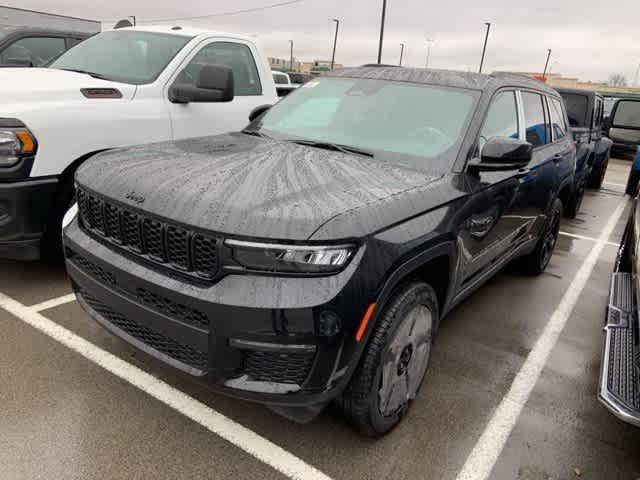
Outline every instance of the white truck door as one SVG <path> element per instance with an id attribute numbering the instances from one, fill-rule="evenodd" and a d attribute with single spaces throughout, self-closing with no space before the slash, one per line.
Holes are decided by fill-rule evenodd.
<path id="1" fill-rule="evenodd" d="M 165 99 L 167 103 L 173 131 L 173 138 L 178 139 L 211 135 L 240 130 L 249 124 L 248 116 L 252 109 L 266 103 L 273 103 L 271 97 L 263 95 L 263 87 L 256 63 L 256 53 L 253 45 L 237 40 L 222 39 L 207 41 L 169 83 L 165 91 Z M 195 84 L 200 70 L 205 65 L 222 65 L 230 66 L 234 72 L 235 97 L 232 102 L 222 103 L 200 103 L 176 104 L 169 101 L 168 90 L 174 83 Z"/>

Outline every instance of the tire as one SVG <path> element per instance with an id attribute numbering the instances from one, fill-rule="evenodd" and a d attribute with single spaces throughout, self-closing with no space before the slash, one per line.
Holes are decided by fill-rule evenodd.
<path id="1" fill-rule="evenodd" d="M 575 219 L 579 211 L 584 197 L 585 189 L 585 182 L 586 181 L 582 180 L 576 191 L 572 193 L 569 197 L 568 201 L 563 213 L 565 217 L 571 219 Z"/>
<path id="2" fill-rule="evenodd" d="M 562 202 L 556 198 L 550 210 L 547 222 L 545 226 L 542 234 L 533 252 L 521 258 L 520 262 L 523 270 L 527 273 L 534 275 L 539 275 L 543 273 L 548 265 L 553 253 L 558 238 L 562 211 Z"/>
<path id="3" fill-rule="evenodd" d="M 61 183 L 55 199 L 42 241 L 41 246 L 41 257 L 45 259 L 51 259 L 56 260 L 62 258 L 63 254 L 62 245 L 62 223 L 64 216 L 71 207 L 75 201 L 75 190 L 73 182 L 73 175 L 68 175 Z"/>
<path id="4" fill-rule="evenodd" d="M 628 179 L 625 190 L 625 193 L 632 196 L 636 196 L 638 192 L 638 188 L 640 181 L 640 173 L 632 168 L 629 174 Z"/>
<path id="5" fill-rule="evenodd" d="M 438 324 L 439 314 L 437 299 L 435 292 L 431 286 L 421 281 L 412 281 L 401 288 L 388 300 L 377 322 L 358 366 L 348 386 L 338 402 L 345 416 L 356 429 L 369 436 L 376 437 L 384 435 L 397 426 L 407 412 L 423 380 L 429 365 L 435 330 Z"/>
<path id="6" fill-rule="evenodd" d="M 599 168 L 595 169 L 592 171 L 588 181 L 588 187 L 594 189 L 601 189 L 605 176 L 611 152 L 610 148 L 606 153 L 604 159 L 601 164 Z"/>

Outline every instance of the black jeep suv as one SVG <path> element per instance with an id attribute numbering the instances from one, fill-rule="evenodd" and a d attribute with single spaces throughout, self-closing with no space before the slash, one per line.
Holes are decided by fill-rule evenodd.
<path id="1" fill-rule="evenodd" d="M 356 427 L 369 435 L 385 434 L 401 420 L 423 381 L 440 320 L 458 303 L 514 258 L 533 275 L 544 271 L 555 247 L 563 201 L 568 197 L 573 180 L 575 150 L 559 94 L 538 82 L 510 74 L 482 75 L 419 69 L 371 67 L 339 70 L 313 80 L 253 120 L 244 132 L 123 149 L 105 153 L 82 165 L 76 175 L 79 214 L 64 227 L 66 265 L 81 305 L 100 325 L 149 354 L 204 381 L 219 392 L 263 403 L 291 418 L 310 421 L 329 401 L 336 400 Z"/>

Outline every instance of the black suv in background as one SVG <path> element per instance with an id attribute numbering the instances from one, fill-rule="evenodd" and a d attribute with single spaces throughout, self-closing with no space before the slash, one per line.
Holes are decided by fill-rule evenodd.
<path id="1" fill-rule="evenodd" d="M 0 67 L 42 67 L 47 65 L 66 51 L 90 36 L 86 33 L 16 27 L 0 26 Z"/>
<path id="2" fill-rule="evenodd" d="M 576 186 L 570 203 L 566 208 L 569 217 L 574 217 L 577 213 L 586 187 L 599 189 L 603 182 L 611 152 L 612 141 L 603 135 L 604 98 L 595 92 L 577 89 L 555 88 L 563 98 L 576 147 Z"/>
<path id="3" fill-rule="evenodd" d="M 546 269 L 556 243 L 563 203 L 572 191 L 575 150 L 558 93 L 534 80 L 506 74 L 485 75 L 420 69 L 372 67 L 338 70 L 312 80 L 269 110 L 252 114 L 252 123 L 241 133 L 122 149 L 102 154 L 82 165 L 76 175 L 79 215 L 68 219 L 64 231 L 66 265 L 81 306 L 102 326 L 140 349 L 230 395 L 267 404 L 276 411 L 300 421 L 312 419 L 329 401 L 336 400 L 353 424 L 368 435 L 381 435 L 392 429 L 406 413 L 425 376 L 440 319 L 509 262 L 517 259 L 524 270 L 537 275 Z M 228 78 L 228 71 L 214 77 Z"/>

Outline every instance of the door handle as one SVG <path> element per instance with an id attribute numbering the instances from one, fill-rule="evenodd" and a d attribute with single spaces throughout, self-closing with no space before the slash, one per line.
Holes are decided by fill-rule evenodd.
<path id="1" fill-rule="evenodd" d="M 563 159 L 563 155 L 561 154 L 555 154 L 552 158 L 553 162 L 557 164 L 558 163 Z"/>
<path id="2" fill-rule="evenodd" d="M 528 168 L 523 168 L 519 170 L 515 173 L 515 178 L 520 179 L 524 178 L 525 177 L 531 173 L 531 168 L 526 167 Z"/>

